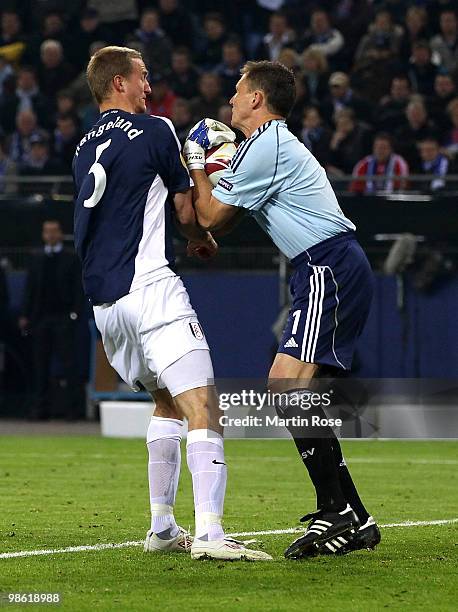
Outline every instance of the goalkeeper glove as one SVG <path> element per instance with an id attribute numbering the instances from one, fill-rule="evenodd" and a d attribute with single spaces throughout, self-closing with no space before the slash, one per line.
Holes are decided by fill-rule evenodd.
<path id="1" fill-rule="evenodd" d="M 235 133 L 227 126 L 223 123 L 212 119 L 206 118 L 197 123 L 190 131 L 183 148 L 183 153 L 187 166 L 189 170 L 198 169 L 204 169 L 205 163 L 205 151 L 225 142 L 235 142 Z"/>

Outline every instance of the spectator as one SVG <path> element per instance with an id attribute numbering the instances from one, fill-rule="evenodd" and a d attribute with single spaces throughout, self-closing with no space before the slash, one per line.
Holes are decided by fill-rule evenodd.
<path id="1" fill-rule="evenodd" d="M 409 79 L 406 76 L 400 75 L 392 79 L 390 91 L 389 95 L 383 97 L 380 101 L 375 113 L 375 121 L 379 130 L 393 133 L 398 129 L 406 124 L 407 120 L 405 114 L 405 110 L 411 96 L 411 88 Z"/>
<path id="2" fill-rule="evenodd" d="M 445 147 L 448 153 L 454 158 L 456 158 L 458 151 L 458 98 L 454 98 L 447 106 L 447 114 L 451 123 L 451 128 L 445 134 L 444 141 Z"/>
<path id="3" fill-rule="evenodd" d="M 98 11 L 92 8 L 88 8 L 82 11 L 73 39 L 71 46 L 68 53 L 68 60 L 79 70 L 85 70 L 90 57 L 90 49 L 92 44 L 99 41 L 111 42 L 112 34 L 107 26 L 101 25 Z"/>
<path id="4" fill-rule="evenodd" d="M 344 44 L 344 39 L 342 35 L 339 31 L 332 27 L 328 15 L 325 11 L 319 9 L 312 12 L 310 22 L 310 28 L 300 40 L 297 46 L 297 51 L 302 52 L 309 47 L 321 51 L 326 58 L 331 68 L 335 70 L 340 68 L 342 59 L 341 54 Z"/>
<path id="5" fill-rule="evenodd" d="M 45 18 L 48 14 L 60 9 L 60 7 L 64 7 L 65 16 L 69 24 L 74 23 L 78 16 L 81 10 L 81 6 L 87 2 L 79 0 L 13 0 L 13 3 L 17 5 L 19 11 L 22 19 L 27 25 L 27 31 L 35 31 L 39 30 L 43 23 Z"/>
<path id="6" fill-rule="evenodd" d="M 14 73 L 11 73 L 5 80 L 3 84 L 3 89 L 0 95 L 0 135 L 2 131 L 10 135 L 15 130 L 16 118 L 16 77 Z M 2 61 L 0 57 L 0 74 L 1 70 Z"/>
<path id="7" fill-rule="evenodd" d="M 282 49 L 292 46 L 295 38 L 294 31 L 290 28 L 286 14 L 276 12 L 272 14 L 269 19 L 269 32 L 265 34 L 256 52 L 256 59 L 274 61 L 278 60 L 279 55 Z"/>
<path id="8" fill-rule="evenodd" d="M 226 28 L 223 17 L 220 13 L 210 12 L 205 15 L 203 24 L 204 26 L 204 32 L 202 36 L 196 56 L 198 65 L 205 71 L 212 70 L 222 62 L 222 48 L 227 39 Z"/>
<path id="9" fill-rule="evenodd" d="M 198 95 L 198 87 L 199 71 L 192 65 L 189 50 L 185 47 L 177 47 L 172 54 L 172 71 L 169 77 L 169 84 L 176 96 L 189 100 Z"/>
<path id="10" fill-rule="evenodd" d="M 19 64 L 26 48 L 26 39 L 22 32 L 22 23 L 17 12 L 6 10 L 1 14 L 0 47 L 0 56 L 6 63 Z"/>
<path id="11" fill-rule="evenodd" d="M 199 83 L 199 96 L 191 100 L 190 107 L 194 123 L 203 117 L 213 118 L 217 116 L 218 109 L 228 101 L 221 95 L 221 84 L 219 76 L 213 73 L 205 72 L 200 76 Z"/>
<path id="12" fill-rule="evenodd" d="M 428 23 L 428 14 L 424 7 L 416 6 L 410 6 L 407 11 L 404 24 L 405 28 L 401 41 L 400 52 L 400 57 L 404 64 L 407 64 L 412 54 L 413 46 L 417 41 L 426 40 L 429 38 Z"/>
<path id="13" fill-rule="evenodd" d="M 110 0 L 108 3 L 107 0 L 87 0 L 86 7 L 94 9 L 98 12 L 101 25 L 108 29 L 110 33 L 110 40 L 115 44 L 122 44 L 128 34 L 134 31 L 138 24 L 138 12 L 136 0 Z"/>
<path id="14" fill-rule="evenodd" d="M 361 193 L 370 194 L 378 191 L 382 191 L 390 193 L 397 190 L 402 190 L 406 189 L 409 170 L 408 164 L 401 156 L 394 153 L 392 138 L 387 132 L 380 132 L 374 137 L 372 154 L 365 157 L 357 163 L 353 171 L 353 177 L 371 177 L 365 180 L 354 180 L 350 186 L 350 191 L 357 193 Z"/>
<path id="15" fill-rule="evenodd" d="M 30 151 L 26 161 L 19 165 L 19 173 L 24 176 L 35 176 L 39 177 L 46 176 L 63 176 L 69 173 L 68 171 L 60 160 L 50 156 L 50 145 L 48 136 L 43 132 L 34 134 L 30 138 Z M 49 191 L 49 184 L 43 183 L 38 186 L 32 183 L 23 185 L 21 190 L 25 193 L 45 192 Z"/>
<path id="16" fill-rule="evenodd" d="M 151 87 L 151 93 L 147 101 L 147 112 L 152 115 L 166 117 L 171 119 L 176 96 L 170 88 L 167 80 L 165 76 L 155 72 L 149 80 Z"/>
<path id="17" fill-rule="evenodd" d="M 435 52 L 439 55 L 441 67 L 450 73 L 455 71 L 457 67 L 458 57 L 458 26 L 456 14 L 453 10 L 446 10 L 440 14 L 440 33 L 433 37 L 430 42 L 432 52 Z"/>
<path id="18" fill-rule="evenodd" d="M 217 117 L 216 117 L 218 121 L 220 121 L 226 125 L 229 126 L 231 125 L 232 117 L 232 107 L 228 104 L 223 104 L 218 110 Z M 232 129 L 236 132 L 238 131 L 237 130 L 233 128 Z M 238 142 L 241 139 L 237 139 Z"/>
<path id="19" fill-rule="evenodd" d="M 369 30 L 360 43 L 356 52 L 353 76 L 353 81 L 362 95 L 376 104 L 388 90 L 393 77 L 402 67 L 399 58 L 400 41 L 403 29 L 393 23 L 390 14 L 386 9 L 378 12 Z"/>
<path id="20" fill-rule="evenodd" d="M 306 84 L 310 100 L 314 104 L 318 104 L 325 98 L 328 91 L 328 82 L 329 78 L 328 71 L 328 64 L 326 58 L 322 52 L 317 49 L 310 48 L 303 52 L 302 58 L 303 68 L 302 73 L 302 77 Z"/>
<path id="21" fill-rule="evenodd" d="M 377 13 L 374 22 L 369 26 L 369 31 L 362 39 L 357 49 L 354 60 L 357 66 L 364 64 L 370 64 L 372 65 L 380 63 L 386 64 L 393 60 L 398 58 L 399 54 L 402 34 L 402 28 L 393 23 L 390 12 L 386 10 L 382 10 Z"/>
<path id="22" fill-rule="evenodd" d="M 78 118 L 74 114 L 66 113 L 57 116 L 57 124 L 54 133 L 53 149 L 58 158 L 65 169 L 64 174 L 71 174 L 73 157 L 77 146 L 82 137 L 79 126 Z"/>
<path id="23" fill-rule="evenodd" d="M 12 77 L 14 77 L 14 72 L 11 66 L 4 57 L 0 55 L 0 96 L 3 95 L 4 87 L 5 82 Z"/>
<path id="24" fill-rule="evenodd" d="M 33 355 L 34 397 L 29 410 L 29 418 L 36 420 L 49 418 L 49 400 L 48 393 L 51 374 L 51 360 L 54 353 L 59 358 L 63 376 L 64 406 L 66 417 L 70 419 L 78 416 L 78 407 L 77 392 L 81 384 L 78 379 L 75 359 L 76 349 L 76 323 L 82 307 L 81 275 L 77 258 L 73 252 L 65 252 L 63 245 L 63 233 L 59 221 L 49 220 L 43 223 L 42 236 L 45 246 L 43 252 L 34 257 L 28 270 L 22 314 L 19 320 L 19 327 L 24 332 L 29 332 L 33 341 Z"/>
<path id="25" fill-rule="evenodd" d="M 85 68 L 69 85 L 65 90 L 73 99 L 78 112 L 83 115 L 88 107 L 95 109 L 92 94 L 87 83 L 86 70 Z M 98 50 L 106 46 L 105 41 L 97 41 L 91 44 L 89 52 L 90 56 L 91 56 Z M 98 109 L 96 109 L 96 116 L 99 117 Z M 69 112 L 64 110 L 64 111 L 57 109 L 61 112 Z"/>
<path id="26" fill-rule="evenodd" d="M 324 123 L 318 108 L 310 106 L 304 110 L 303 119 L 302 130 L 300 134 L 300 139 L 316 158 L 322 166 L 326 167 L 330 159 L 330 142 L 332 135 L 332 131 Z"/>
<path id="27" fill-rule="evenodd" d="M 349 108 L 342 108 L 336 111 L 335 120 L 335 130 L 332 135 L 330 142 L 330 152 L 329 163 L 327 167 L 327 171 L 334 176 L 339 176 L 351 174 L 353 169 L 357 162 L 368 150 L 369 130 L 363 125 L 357 122 L 353 110 Z"/>
<path id="28" fill-rule="evenodd" d="M 9 112 L 11 118 L 15 117 L 17 113 L 26 110 L 32 110 L 36 115 L 39 124 L 44 127 L 48 127 L 49 123 L 49 104 L 39 89 L 36 73 L 32 67 L 25 66 L 20 68 L 17 74 L 17 78 L 15 94 L 10 101 L 10 107 Z"/>
<path id="29" fill-rule="evenodd" d="M 160 23 L 166 34 L 174 46 L 185 46 L 192 51 L 194 50 L 195 41 L 197 37 L 194 16 L 183 7 L 178 0 L 159 0 L 158 4 L 159 6 Z"/>
<path id="30" fill-rule="evenodd" d="M 311 102 L 305 81 L 298 79 L 296 81 L 296 95 L 294 104 L 287 118 L 288 128 L 298 137 L 302 128 L 303 116 L 305 108 L 311 104 Z"/>
<path id="31" fill-rule="evenodd" d="M 325 100 L 323 104 L 323 114 L 326 121 L 331 124 L 335 113 L 344 107 L 352 110 L 357 119 L 364 122 L 371 123 L 371 110 L 369 104 L 364 100 L 356 95 L 351 88 L 349 77 L 344 72 L 333 72 L 330 77 L 328 83 L 330 94 Z"/>
<path id="32" fill-rule="evenodd" d="M 428 0 L 427 4 L 428 14 L 432 29 L 434 32 L 439 31 L 440 27 L 440 15 L 446 10 L 456 10 L 456 0 Z"/>
<path id="33" fill-rule="evenodd" d="M 360 41 L 367 32 L 372 14 L 372 8 L 370 0 L 338 0 L 332 3 L 334 5 L 331 16 L 336 28 L 341 32 L 345 41 L 345 45 L 341 51 L 342 58 L 345 66 L 343 70 L 350 69 L 356 49 Z"/>
<path id="34" fill-rule="evenodd" d="M 435 77 L 434 88 L 435 95 L 428 101 L 428 109 L 430 117 L 441 133 L 448 131 L 451 127 L 450 119 L 447 113 L 448 104 L 456 97 L 456 87 L 454 82 L 450 75 L 440 73 Z"/>
<path id="35" fill-rule="evenodd" d="M 374 4 L 377 10 L 381 10 L 385 9 L 389 11 L 391 17 L 394 22 L 399 23 L 404 21 L 406 9 L 406 5 L 409 4 L 406 0 L 375 0 Z"/>
<path id="36" fill-rule="evenodd" d="M 298 73 L 299 69 L 299 62 L 298 55 L 295 50 L 291 48 L 286 47 L 281 50 L 277 61 L 283 64 L 291 70 L 296 74 Z"/>
<path id="37" fill-rule="evenodd" d="M 174 100 L 171 119 L 174 125 L 177 136 L 181 144 L 183 145 L 190 130 L 194 124 L 189 103 L 188 100 L 179 97 Z"/>
<path id="38" fill-rule="evenodd" d="M 7 179 L 13 179 L 17 171 L 17 167 L 14 161 L 8 156 L 6 143 L 4 137 L 0 141 L 0 194 L 11 194 L 17 192 L 17 185 L 13 181 Z"/>
<path id="39" fill-rule="evenodd" d="M 50 109 L 54 110 L 55 106 L 55 96 L 57 92 L 65 88 L 72 80 L 75 76 L 75 69 L 69 64 L 65 60 L 61 43 L 54 40 L 45 40 L 40 47 L 40 64 L 38 70 L 38 78 L 41 91 L 47 98 Z"/>
<path id="40" fill-rule="evenodd" d="M 156 73 L 167 74 L 171 67 L 172 44 L 160 26 L 158 10 L 152 9 L 146 9 L 141 16 L 139 28 L 135 30 L 134 35 L 127 37 L 127 44 L 131 44 L 135 41 L 141 43 L 141 50 L 145 64 L 151 75 Z"/>
<path id="41" fill-rule="evenodd" d="M 445 187 L 446 183 L 445 178 L 449 170 L 449 159 L 441 152 L 438 138 L 432 134 L 424 137 L 417 143 L 420 156 L 420 166 L 418 172 L 420 174 L 436 175 L 438 177 L 424 183 L 415 185 L 423 190 L 436 191 Z"/>
<path id="42" fill-rule="evenodd" d="M 243 53 L 239 42 L 235 40 L 229 40 L 223 44 L 223 60 L 221 64 L 215 68 L 215 73 L 219 75 L 221 79 L 222 93 L 227 99 L 231 98 L 235 90 L 235 86 L 240 78 L 240 73 L 243 63 Z"/>
<path id="43" fill-rule="evenodd" d="M 434 95 L 434 83 L 438 70 L 437 66 L 434 65 L 431 60 L 431 50 L 427 41 L 419 41 L 413 44 L 412 56 L 408 65 L 408 75 L 414 91 L 419 94 L 427 96 Z"/>
<path id="44" fill-rule="evenodd" d="M 30 143 L 32 136 L 36 136 L 40 131 L 35 113 L 31 110 L 18 112 L 16 119 L 16 131 L 12 134 L 9 154 L 12 160 L 19 164 L 24 164 L 28 162 L 31 148 L 31 143 Z"/>
<path id="45" fill-rule="evenodd" d="M 57 114 L 60 115 L 67 114 L 71 114 L 76 115 L 77 111 L 75 101 L 71 93 L 67 90 L 62 90 L 57 94 L 56 99 Z"/>
<path id="46" fill-rule="evenodd" d="M 410 101 L 406 108 L 406 112 L 407 124 L 403 127 L 399 128 L 395 133 L 398 151 L 407 161 L 410 169 L 418 167 L 419 163 L 418 155 L 418 151 L 415 143 L 431 133 L 436 127 L 433 122 L 429 119 L 426 107 L 423 100 L 417 96 Z"/>
<path id="47" fill-rule="evenodd" d="M 28 46 L 26 56 L 27 62 L 33 66 L 38 67 L 40 58 L 41 48 L 44 41 L 49 40 L 57 41 L 61 45 L 63 55 L 67 56 L 71 51 L 74 41 L 70 36 L 63 17 L 59 12 L 52 10 L 45 15 L 43 19 L 43 24 L 40 30 L 31 40 Z"/>

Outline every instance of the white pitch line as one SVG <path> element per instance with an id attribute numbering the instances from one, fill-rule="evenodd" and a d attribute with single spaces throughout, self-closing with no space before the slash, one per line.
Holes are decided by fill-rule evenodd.
<path id="1" fill-rule="evenodd" d="M 361 457 L 357 458 L 347 458 L 348 463 L 386 464 L 396 464 L 401 465 L 405 464 L 434 465 L 458 465 L 458 460 L 448 459 L 416 459 L 406 458 L 403 460 L 392 458 L 382 458 Z"/>
<path id="2" fill-rule="evenodd" d="M 143 546 L 144 540 L 139 541 L 128 541 L 120 543 L 110 543 L 80 546 L 76 546 L 59 549 L 47 549 L 0 553 L 0 559 L 39 556 L 64 553 L 94 551 L 132 547 Z M 410 521 L 380 525 L 381 528 L 404 528 L 425 526 L 444 525 L 458 523 L 458 517 L 451 519 L 447 519 L 428 521 Z M 298 533 L 303 532 L 304 528 L 287 528 L 289 529 L 270 530 L 246 532 L 239 532 L 227 534 L 230 537 L 240 537 L 270 535 L 278 535 Z"/>
<path id="3" fill-rule="evenodd" d="M 453 519 L 446 519 L 431 521 L 408 521 L 401 523 L 394 523 L 379 525 L 380 528 L 392 528 L 399 527 L 403 528 L 420 526 L 441 525 L 458 523 L 458 517 Z M 300 532 L 304 531 L 304 528 L 288 528 L 290 529 L 264 531 L 248 532 L 244 532 L 229 534 L 228 535 L 232 537 L 241 537 L 259 535 L 277 535 Z"/>

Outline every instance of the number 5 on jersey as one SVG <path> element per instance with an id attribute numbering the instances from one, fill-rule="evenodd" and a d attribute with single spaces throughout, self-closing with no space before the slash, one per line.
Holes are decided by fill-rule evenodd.
<path id="1" fill-rule="evenodd" d="M 90 168 L 88 174 L 93 174 L 95 183 L 92 195 L 83 202 L 83 206 L 87 208 L 91 208 L 96 206 L 102 197 L 106 187 L 106 181 L 107 179 L 105 170 L 102 164 L 98 161 L 104 150 L 105 150 L 111 145 L 111 139 L 110 139 L 96 147 L 95 161 Z"/>

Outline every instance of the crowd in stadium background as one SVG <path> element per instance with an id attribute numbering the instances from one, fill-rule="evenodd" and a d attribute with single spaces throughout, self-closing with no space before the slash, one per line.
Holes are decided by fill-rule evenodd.
<path id="1" fill-rule="evenodd" d="M 389 178 L 412 173 L 438 174 L 440 179 L 422 185 L 429 190 L 443 187 L 441 176 L 453 172 L 458 144 L 458 36 L 457 3 L 453 0 L 323 0 L 319 2 L 292 0 L 156 0 L 66 0 L 3 0 L 0 33 L 0 190 L 16 190 L 15 184 L 1 182 L 7 174 L 42 175 L 69 174 L 76 144 L 99 117 L 85 80 L 85 68 L 92 52 L 108 44 L 128 45 L 141 51 L 149 70 L 152 89 L 148 112 L 171 118 L 182 142 L 192 124 L 206 115 L 230 124 L 229 100 L 246 59 L 279 60 L 294 70 L 297 77 L 297 101 L 289 119 L 289 127 L 311 150 L 330 175 L 337 177 L 350 174 L 389 175 L 386 181 L 355 182 L 349 187 L 356 192 L 409 187 L 408 182 Z"/>

